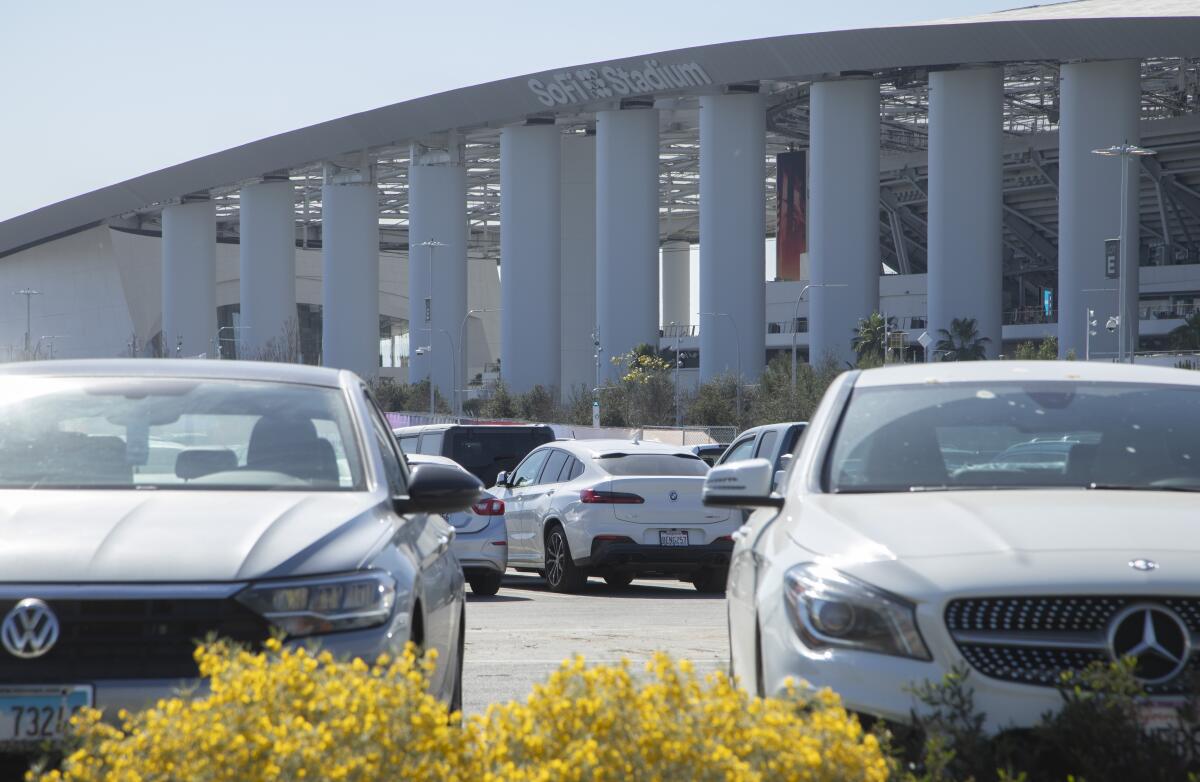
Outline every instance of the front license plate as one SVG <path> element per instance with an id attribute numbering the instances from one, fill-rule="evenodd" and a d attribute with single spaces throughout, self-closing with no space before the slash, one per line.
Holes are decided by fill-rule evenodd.
<path id="1" fill-rule="evenodd" d="M 37 686 L 0 689 L 0 741 L 11 742 L 34 742 L 56 739 L 67 729 L 70 716 L 77 711 L 93 704 L 93 688 L 89 685 L 64 685 L 60 686 Z"/>
<path id="2" fill-rule="evenodd" d="M 661 546 L 689 546 L 688 532 L 686 530 L 682 531 L 664 531 L 659 532 Z"/>

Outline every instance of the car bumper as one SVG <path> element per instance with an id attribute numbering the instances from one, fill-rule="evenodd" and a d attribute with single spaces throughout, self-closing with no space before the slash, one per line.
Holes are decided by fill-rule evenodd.
<path id="1" fill-rule="evenodd" d="M 589 557 L 575 560 L 578 567 L 599 570 L 620 570 L 642 572 L 680 573 L 715 567 L 728 567 L 733 546 L 731 541 L 719 540 L 703 545 L 693 545 L 676 547 L 647 545 L 617 541 L 593 540 Z"/>
<path id="2" fill-rule="evenodd" d="M 465 573 L 478 572 L 504 572 L 507 568 L 508 560 L 507 532 L 503 517 L 497 517 L 486 528 L 475 532 L 456 534 L 452 547 Z"/>

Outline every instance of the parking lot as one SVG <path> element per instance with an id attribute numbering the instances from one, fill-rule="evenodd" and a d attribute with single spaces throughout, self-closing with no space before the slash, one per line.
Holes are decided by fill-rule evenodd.
<path id="1" fill-rule="evenodd" d="M 589 663 L 614 663 L 624 658 L 639 666 L 659 649 L 692 661 L 701 672 L 726 666 L 728 657 L 724 596 L 699 594 L 690 585 L 674 581 L 638 580 L 626 588 L 615 589 L 594 578 L 581 594 L 552 594 L 539 576 L 508 573 L 499 594 L 493 597 L 472 597 L 468 590 L 466 648 L 464 676 L 464 710 L 469 714 L 480 713 L 491 703 L 523 698 L 535 683 L 545 679 L 564 659 L 577 653 L 585 655 Z"/>

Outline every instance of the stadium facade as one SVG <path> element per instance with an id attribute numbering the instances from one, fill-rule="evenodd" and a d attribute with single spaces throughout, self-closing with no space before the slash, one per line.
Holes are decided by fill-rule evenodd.
<path id="1" fill-rule="evenodd" d="M 680 352 L 688 373 L 706 379 L 732 371 L 755 377 L 775 351 L 849 361 L 856 323 L 876 310 L 894 318 L 902 343 L 973 317 L 993 357 L 1023 340 L 1057 335 L 1062 353 L 1111 359 L 1124 345 L 1154 350 L 1200 302 L 1200 0 L 1083 0 L 925 24 L 798 35 L 712 45 L 564 68 L 446 92 L 302 128 L 157 171 L 0 222 L 0 290 L 27 291 L 0 314 L 0 356 L 190 355 L 295 358 L 376 374 L 433 379 L 448 398 L 497 375 L 514 389 L 591 387 L 616 372 L 607 359 L 645 342 Z M 1093 150 L 1136 144 L 1152 155 L 1106 158 Z M 698 301 L 689 297 L 691 267 L 698 266 Z M 1103 326 L 1123 312 L 1128 314 L 1111 332 Z"/>

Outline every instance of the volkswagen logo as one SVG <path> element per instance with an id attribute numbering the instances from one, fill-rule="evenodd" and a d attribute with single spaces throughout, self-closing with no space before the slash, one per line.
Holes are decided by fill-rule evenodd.
<path id="1" fill-rule="evenodd" d="M 1129 560 L 1128 564 L 1130 568 L 1143 572 L 1149 572 L 1158 569 L 1158 564 L 1153 560 L 1142 558 Z"/>
<path id="2" fill-rule="evenodd" d="M 48 652 L 57 642 L 59 635 L 59 623 L 54 613 L 46 603 L 36 598 L 26 598 L 17 603 L 8 613 L 0 624 L 0 641 L 8 652 L 17 657 L 28 659 L 38 657 Z"/>
<path id="3" fill-rule="evenodd" d="M 1186 667 L 1191 649 L 1190 631 L 1184 621 L 1173 611 L 1161 606 L 1141 604 L 1128 607 L 1114 617 L 1108 631 L 1109 649 L 1114 661 L 1128 656 L 1136 659 L 1135 675 L 1146 684 L 1159 684 L 1173 679 Z"/>
<path id="4" fill-rule="evenodd" d="M 673 502 L 678 501 L 678 491 L 672 490 L 669 494 L 669 499 Z"/>

